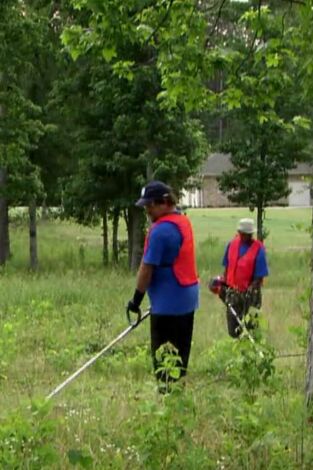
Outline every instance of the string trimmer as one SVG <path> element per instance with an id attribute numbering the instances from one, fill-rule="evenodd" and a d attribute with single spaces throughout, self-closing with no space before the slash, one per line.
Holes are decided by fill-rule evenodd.
<path id="1" fill-rule="evenodd" d="M 107 352 L 116 344 L 124 338 L 132 331 L 142 322 L 150 315 L 150 309 L 142 314 L 140 309 L 135 320 L 131 320 L 130 311 L 127 309 L 126 313 L 129 324 L 129 326 L 114 339 L 106 346 L 102 349 L 94 356 L 91 358 L 83 365 L 52 391 L 46 398 L 48 400 L 56 395 L 68 385 L 73 381 L 83 372 L 88 368 L 95 362 L 103 355 Z"/>

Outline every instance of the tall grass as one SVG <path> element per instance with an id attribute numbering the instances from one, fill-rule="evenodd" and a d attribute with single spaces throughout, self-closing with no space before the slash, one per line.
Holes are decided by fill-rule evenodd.
<path id="1" fill-rule="evenodd" d="M 224 307 L 206 288 L 208 278 L 222 271 L 221 262 L 226 243 L 234 233 L 238 217 L 249 215 L 247 210 L 190 210 L 196 234 L 198 263 L 201 280 L 201 305 L 196 317 L 194 336 L 187 383 L 184 392 L 178 390 L 168 397 L 158 396 L 151 369 L 148 321 L 140 326 L 122 343 L 56 397 L 44 416 L 27 411 L 30 402 L 37 398 L 46 396 L 54 387 L 127 326 L 123 309 L 134 288 L 135 278 L 122 268 L 103 268 L 101 264 L 101 232 L 99 227 L 91 229 L 64 222 L 41 222 L 38 230 L 40 269 L 36 275 L 27 270 L 27 230 L 24 225 L 16 227 L 12 234 L 12 258 L 1 274 L 0 291 L 0 435 L 9 439 L 12 453 L 8 446 L 0 444 L 0 463 L 4 469 L 5 455 L 10 455 L 12 468 L 72 468 L 75 463 L 80 467 L 100 469 L 277 469 L 312 468 L 312 433 L 305 420 L 303 401 L 305 357 L 275 359 L 276 373 L 272 382 L 260 386 L 252 404 L 246 401 L 243 388 L 234 386 L 224 373 L 223 366 L 240 370 L 241 354 L 237 359 L 233 341 L 227 338 Z M 300 352 L 308 313 L 309 255 L 310 238 L 305 229 L 310 217 L 308 210 L 272 209 L 268 211 L 266 223 L 270 231 L 266 244 L 271 274 L 264 287 L 263 323 L 264 335 L 276 352 Z M 30 439 L 37 435 L 36 446 Z M 7 438 L 13 434 L 16 441 Z"/>

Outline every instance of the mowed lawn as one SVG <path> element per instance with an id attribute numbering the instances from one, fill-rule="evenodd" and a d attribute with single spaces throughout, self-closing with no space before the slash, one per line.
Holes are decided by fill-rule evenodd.
<path id="1" fill-rule="evenodd" d="M 11 234 L 12 258 L 1 274 L 0 295 L 0 420 L 9 415 L 12 410 L 26 406 L 32 398 L 43 397 L 127 326 L 124 307 L 134 290 L 135 277 L 125 270 L 125 254 L 120 267 L 103 268 L 101 264 L 101 228 L 79 227 L 74 223 L 56 221 L 39 222 L 38 232 L 40 268 L 37 274 L 28 273 L 28 247 L 27 228 L 21 224 L 13 228 Z M 69 468 L 65 450 L 77 445 L 90 450 L 95 463 L 93 468 L 100 468 L 106 453 L 99 450 L 100 446 L 111 444 L 109 456 L 115 462 L 114 442 L 120 440 L 120 447 L 128 440 L 124 426 L 138 413 L 138 401 L 149 399 L 151 403 L 159 403 L 151 371 L 149 351 L 149 325 L 147 320 L 123 342 L 115 347 L 114 353 L 102 359 L 55 398 L 55 415 L 64 419 L 55 444 L 64 457 L 63 468 Z M 266 212 L 265 225 L 269 232 L 265 244 L 271 273 L 264 286 L 262 316 L 264 320 L 264 334 L 277 353 L 300 353 L 306 351 L 301 346 L 309 314 L 310 254 L 311 241 L 309 233 L 311 209 L 270 208 Z M 193 223 L 197 245 L 197 255 L 201 286 L 201 303 L 196 318 L 189 373 L 186 390 L 194 392 L 196 414 L 203 417 L 206 412 L 214 413 L 210 399 L 212 378 L 207 377 L 207 352 L 219 342 L 227 341 L 224 307 L 221 302 L 208 291 L 207 282 L 210 277 L 222 272 L 221 262 L 226 244 L 235 233 L 237 223 L 240 217 L 252 217 L 248 209 L 191 209 L 187 211 Z M 277 368 L 283 375 L 287 388 L 298 394 L 302 393 L 305 371 L 305 357 L 277 359 Z M 225 450 L 221 450 L 223 439 L 216 434 L 217 443 L 206 442 L 206 433 L 212 432 L 211 424 L 195 418 L 197 439 L 214 456 Z M 158 468 L 138 465 L 124 456 L 122 463 L 113 468 Z M 227 396 L 227 385 L 218 384 L 218 394 Z M 111 431 L 108 436 L 102 429 L 106 426 Z M 264 468 L 260 464 L 250 468 Z M 123 225 L 120 232 L 126 236 Z M 144 308 L 149 304 L 146 298 Z"/>

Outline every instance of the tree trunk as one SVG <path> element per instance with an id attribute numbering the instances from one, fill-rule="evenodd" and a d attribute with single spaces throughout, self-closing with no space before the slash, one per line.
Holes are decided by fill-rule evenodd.
<path id="1" fill-rule="evenodd" d="M 264 235 L 263 227 L 264 205 L 265 200 L 264 199 L 264 192 L 259 192 L 257 198 L 257 236 L 258 240 L 263 241 Z M 260 168 L 260 181 L 263 182 L 263 187 L 265 187 L 266 181 L 264 177 L 264 172 L 267 150 L 267 143 L 264 139 L 262 142 L 260 154 L 261 165 Z"/>
<path id="2" fill-rule="evenodd" d="M 48 220 L 49 216 L 49 213 L 48 208 L 46 204 L 46 201 L 45 198 L 42 204 L 41 217 L 44 220 Z"/>
<path id="3" fill-rule="evenodd" d="M 136 271 L 140 264 L 142 256 L 143 251 L 144 239 L 144 213 L 142 209 L 135 206 L 129 208 L 128 213 L 128 223 L 129 255 L 129 266 L 132 271 Z"/>
<path id="4" fill-rule="evenodd" d="M 119 253 L 118 248 L 118 233 L 119 223 L 120 209 L 118 208 L 114 208 L 113 213 L 113 220 L 112 241 L 112 248 L 113 262 L 117 264 L 118 262 Z"/>
<path id="5" fill-rule="evenodd" d="M 127 233 L 128 254 L 128 266 L 130 270 L 131 264 L 132 242 L 132 220 L 130 216 L 130 212 L 131 212 L 130 208 L 126 209 L 124 209 L 123 214 L 126 225 Z"/>
<path id="6" fill-rule="evenodd" d="M 263 216 L 264 210 L 262 202 L 259 202 L 257 206 L 257 238 L 258 240 L 263 241 Z"/>
<path id="7" fill-rule="evenodd" d="M 5 265 L 6 262 L 10 255 L 10 249 L 9 228 L 8 205 L 5 197 L 0 194 L 0 265 Z M 0 191 L 3 192 L 5 188 L 7 176 L 5 168 L 0 168 Z"/>
<path id="8" fill-rule="evenodd" d="M 37 241 L 37 229 L 36 206 L 36 201 L 32 200 L 29 205 L 29 237 L 30 259 L 30 269 L 34 271 L 37 269 L 38 265 Z"/>
<path id="9" fill-rule="evenodd" d="M 160 152 L 158 147 L 155 142 L 151 142 L 147 144 L 148 152 L 149 157 L 147 161 L 146 172 L 146 177 L 148 182 L 153 180 L 155 176 L 154 174 L 153 167 L 154 162 L 158 157 Z"/>
<path id="10" fill-rule="evenodd" d="M 306 400 L 307 406 L 313 409 L 313 231 L 312 233 L 313 227 L 313 208 L 312 211 L 311 236 L 311 282 L 310 305 L 310 322 L 308 338 L 307 360 L 306 379 Z"/>
<path id="11" fill-rule="evenodd" d="M 6 214 L 5 219 L 6 229 L 5 244 L 6 260 L 10 259 L 12 255 L 11 252 L 10 246 L 9 227 L 9 207 L 7 202 L 6 205 Z"/>
<path id="12" fill-rule="evenodd" d="M 218 138 L 219 144 L 221 144 L 223 140 L 224 121 L 225 118 L 220 117 L 219 120 Z M 219 75 L 219 79 L 218 90 L 220 94 L 223 90 L 224 86 L 224 76 L 223 71 L 219 71 L 221 72 L 218 72 Z"/>
<path id="13" fill-rule="evenodd" d="M 150 157 L 148 161 L 147 162 L 146 173 L 147 181 L 152 181 L 154 176 L 152 163 L 153 159 L 157 153 L 156 149 L 153 147 L 152 147 L 148 150 L 150 150 Z"/>
<path id="14" fill-rule="evenodd" d="M 108 223 L 107 210 L 105 209 L 103 210 L 102 219 L 102 231 L 103 243 L 102 256 L 103 264 L 104 266 L 108 265 L 109 258 L 108 241 Z"/>

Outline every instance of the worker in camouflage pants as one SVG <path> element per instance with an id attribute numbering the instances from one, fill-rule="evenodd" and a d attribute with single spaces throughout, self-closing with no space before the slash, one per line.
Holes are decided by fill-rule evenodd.
<path id="1" fill-rule="evenodd" d="M 260 308 L 262 303 L 261 294 L 261 288 L 264 277 L 268 276 L 268 270 L 264 245 L 260 241 L 253 238 L 254 228 L 254 221 L 251 219 L 241 219 L 237 227 L 238 235 L 227 245 L 224 256 L 223 263 L 225 268 L 224 277 L 226 286 L 221 290 L 220 296 L 225 303 L 231 305 L 236 312 L 239 318 L 244 320 L 247 328 L 252 329 L 256 326 L 257 318 L 247 314 L 250 307 Z M 229 307 L 226 309 L 227 323 L 229 335 L 236 338 L 242 333 L 241 328 Z"/>

